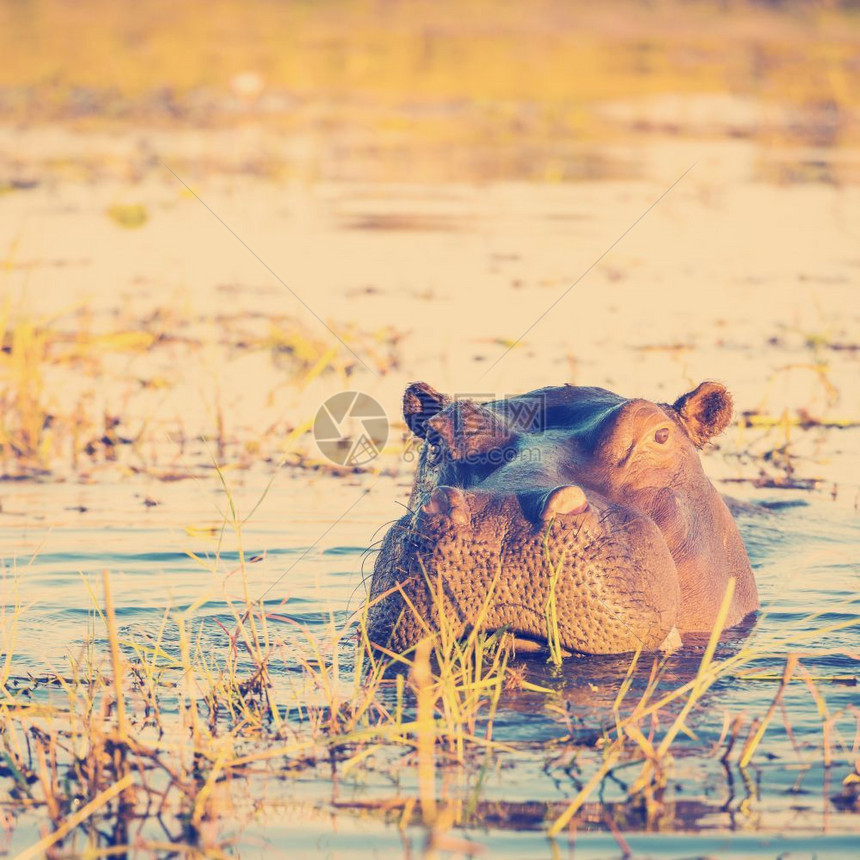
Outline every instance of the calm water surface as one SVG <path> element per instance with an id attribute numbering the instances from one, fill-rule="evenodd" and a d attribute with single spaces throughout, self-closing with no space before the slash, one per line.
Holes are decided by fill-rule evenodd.
<path id="1" fill-rule="evenodd" d="M 599 798 L 625 825 L 635 855 L 680 856 L 733 853 L 743 856 L 806 855 L 820 851 L 849 853 L 860 824 L 857 802 L 841 786 L 856 756 L 858 641 L 860 614 L 857 586 L 860 521 L 853 507 L 816 496 L 768 511 L 738 516 L 761 590 L 763 611 L 746 644 L 769 645 L 775 656 L 744 667 L 753 674 L 717 683 L 688 722 L 695 736 L 678 742 L 668 799 L 658 830 L 673 828 L 672 834 L 644 833 L 644 812 L 628 807 L 624 769 L 606 782 Z M 1 553 L 6 562 L 3 587 L 7 613 L 16 598 L 23 608 L 14 643 L 14 675 L 22 682 L 51 668 L 62 675 L 91 638 L 104 645 L 90 590 L 100 598 L 102 570 L 110 570 L 123 640 L 150 642 L 161 625 L 166 605 L 179 609 L 205 598 L 197 613 L 204 647 L 223 648 L 233 619 L 226 595 L 241 597 L 236 575 L 239 556 L 234 534 L 222 528 L 225 493 L 215 477 L 154 485 L 133 479 L 97 484 L 4 484 Z M 299 670 L 296 656 L 309 651 L 306 630 L 323 642 L 360 606 L 372 558 L 365 553 L 380 525 L 396 515 L 405 480 L 365 475 L 347 479 L 283 471 L 243 531 L 252 594 L 265 594 L 281 648 L 273 667 L 277 683 L 287 686 Z M 568 801 L 578 789 L 578 768 L 561 755 L 548 761 L 544 746 L 568 731 L 542 695 L 506 692 L 494 729 L 495 740 L 513 743 L 516 753 L 501 754 L 488 770 L 453 791 L 476 799 L 476 825 L 464 832 L 498 856 L 554 857 L 541 829 L 548 807 Z M 268 814 L 237 831 L 244 857 L 274 850 L 323 850 L 333 857 L 387 856 L 420 845 L 420 836 L 367 816 L 366 805 L 414 788 L 414 774 L 383 758 L 378 767 L 333 785 L 317 775 L 286 781 L 276 789 Z M 628 661 L 580 658 L 556 670 L 535 659 L 526 664 L 528 679 L 554 689 L 580 739 L 599 736 Z M 711 754 L 728 717 L 762 717 L 772 701 L 787 652 L 799 653 L 833 719 L 833 766 L 822 766 L 822 717 L 807 685 L 797 680 L 787 689 L 784 712 L 771 722 L 761 752 L 745 772 Z M 619 853 L 598 814 L 577 838 L 576 853 L 591 856 Z M 692 645 L 671 660 L 664 680 L 667 689 L 693 677 L 702 649 Z M 267 477 L 252 473 L 232 477 L 239 510 L 250 510 L 265 489 Z M 340 646 L 345 685 L 351 683 L 352 640 Z M 24 847 L 34 831 L 22 825 L 7 848 Z M 743 643 L 741 634 L 721 644 L 717 657 L 729 655 Z M 162 640 L 168 653 L 178 647 L 170 624 Z M 332 520 L 359 497 L 361 501 L 331 529 Z M 639 673 L 635 688 L 643 687 L 648 673 Z M 762 491 L 759 500 L 782 499 Z"/>
<path id="2" fill-rule="evenodd" d="M 103 571 L 109 571 L 125 653 L 159 640 L 168 656 L 178 653 L 177 625 L 163 615 L 194 605 L 194 643 L 201 654 L 224 655 L 242 596 L 240 553 L 245 555 L 250 596 L 264 596 L 277 646 L 270 666 L 280 698 L 322 704 L 324 693 L 303 682 L 300 661 L 319 649 L 339 661 L 344 692 L 355 688 L 353 642 L 347 635 L 334 650 L 332 635 L 360 608 L 373 558 L 365 552 L 402 511 L 411 477 L 395 433 L 377 474 L 340 477 L 284 466 L 266 493 L 271 474 L 259 466 L 225 471 L 241 516 L 256 508 L 239 541 L 228 523 L 228 500 L 205 452 L 189 453 L 195 442 L 224 430 L 227 466 L 279 458 L 283 439 L 347 383 L 375 396 L 394 419 L 406 383 L 423 378 L 443 391 L 493 398 L 567 381 L 670 402 L 705 378 L 721 378 L 734 394 L 738 419 L 705 462 L 721 489 L 752 502 L 801 503 L 739 514 L 741 530 L 756 570 L 764 609 L 754 629 L 725 637 L 717 658 L 754 646 L 769 654 L 708 690 L 673 747 L 671 778 L 656 821 L 627 797 L 639 767 L 617 767 L 585 806 L 574 845 L 547 842 L 543 829 L 579 791 L 601 759 L 595 750 L 629 660 L 571 658 L 557 671 L 538 659 L 524 661 L 524 676 L 552 693 L 504 692 L 492 732 L 512 749 L 439 774 L 438 790 L 468 808 L 463 834 L 501 858 L 621 855 L 603 814 L 610 811 L 636 856 L 853 856 L 860 821 L 857 797 L 844 784 L 858 757 L 860 474 L 857 389 L 860 321 L 856 305 L 860 186 L 831 183 L 779 184 L 761 177 L 773 154 L 742 140 L 672 140 L 638 150 L 636 177 L 554 184 L 312 185 L 202 174 L 199 191 L 209 206 L 324 315 L 365 332 L 388 331 L 389 340 L 364 339 L 357 348 L 386 372 L 323 372 L 310 381 L 266 344 L 273 326 L 298 310 L 293 298 L 170 176 L 148 173 L 132 189 L 153 215 L 141 230 L 120 231 L 104 211 L 130 190 L 124 182 L 65 182 L 0 198 L 0 214 L 22 235 L 5 283 L 37 318 L 55 319 L 57 299 L 85 310 L 56 322 L 61 343 L 74 343 L 86 322 L 94 364 L 56 360 L 44 369 L 52 408 L 69 415 L 87 403 L 98 436 L 104 415 L 119 413 L 127 436 L 148 430 L 146 442 L 120 451 L 118 463 L 57 464 L 68 480 L 0 482 L 0 592 L 7 648 L 19 689 L 51 674 L 64 676 L 91 652 L 106 665 L 100 617 Z M 419 856 L 423 832 L 397 827 L 403 799 L 417 796 L 415 769 L 398 748 L 384 750 L 335 780 L 327 762 L 262 787 L 235 779 L 218 838 L 233 839 L 243 855 Z M 739 745 L 772 703 L 788 653 L 797 653 L 809 679 L 792 681 L 749 768 L 720 760 L 724 727 L 743 718 Z M 129 354 L 98 341 L 99 333 L 144 331 L 155 319 L 166 336 L 151 348 Z M 692 643 L 668 661 L 662 685 L 675 689 L 695 676 L 703 645 Z M 34 842 L 43 821 L 24 811 L 0 837 L 0 851 L 14 852 Z M 814 493 L 751 487 L 761 477 L 807 480 Z M 301 328 L 313 354 L 331 348 L 326 331 Z M 693 162 L 699 166 L 652 212 L 650 207 Z M 634 678 L 631 700 L 646 684 L 651 664 L 645 660 Z M 489 367 L 540 316 L 540 325 L 499 363 Z M 605 258 L 599 257 L 648 209 L 649 215 Z M 658 737 L 680 705 L 675 703 L 655 730 Z M 162 704 L 169 719 L 178 701 L 166 694 Z M 556 742 L 570 733 L 582 746 Z M 170 472 L 198 477 L 167 481 Z"/>

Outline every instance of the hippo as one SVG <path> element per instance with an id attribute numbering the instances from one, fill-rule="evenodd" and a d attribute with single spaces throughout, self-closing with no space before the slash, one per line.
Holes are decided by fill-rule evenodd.
<path id="1" fill-rule="evenodd" d="M 730 423 L 732 398 L 721 383 L 706 381 L 671 404 L 626 398 L 602 388 L 567 385 L 542 388 L 523 395 L 484 402 L 450 397 L 419 381 L 405 389 L 402 412 L 410 431 L 423 441 L 407 514 L 389 527 L 373 570 L 367 616 L 368 637 L 374 645 L 402 654 L 442 626 L 461 638 L 475 631 L 512 633 L 518 651 L 547 650 L 553 644 L 564 654 L 602 655 L 676 648 L 687 637 L 712 631 L 731 578 L 735 586 L 723 627 L 733 627 L 759 608 L 756 583 L 743 542 L 726 503 L 703 471 L 699 450 Z"/>

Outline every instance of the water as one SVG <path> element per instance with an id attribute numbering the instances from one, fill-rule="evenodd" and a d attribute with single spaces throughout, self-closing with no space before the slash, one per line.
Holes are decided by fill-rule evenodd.
<path id="1" fill-rule="evenodd" d="M 242 556 L 250 597 L 265 596 L 273 642 L 271 680 L 287 726 L 279 739 L 221 711 L 218 740 L 241 722 L 236 755 L 271 750 L 325 716 L 331 693 L 305 678 L 303 665 L 338 660 L 337 692 L 347 698 L 356 689 L 354 638 L 332 639 L 360 609 L 373 557 L 365 552 L 401 512 L 412 476 L 398 406 L 405 384 L 420 378 L 447 392 L 493 398 L 567 381 L 670 402 L 706 377 L 723 380 L 734 394 L 737 420 L 704 461 L 720 489 L 755 506 L 737 515 L 759 582 L 763 611 L 754 627 L 724 638 L 717 660 L 757 647 L 762 655 L 716 683 L 693 710 L 673 748 L 665 786 L 650 799 L 628 796 L 641 764 L 623 760 L 582 806 L 573 840 L 548 841 L 545 832 L 603 761 L 597 741 L 614 726 L 611 710 L 629 660 L 572 658 L 558 671 L 537 658 L 516 661 L 521 678 L 550 692 L 505 689 L 492 728 L 501 752 L 470 748 L 463 764 L 439 766 L 435 789 L 463 823 L 444 837 L 440 849 L 467 855 L 457 838 L 483 845 L 491 856 L 622 855 L 615 827 L 636 856 L 852 854 L 860 817 L 850 778 L 857 756 L 860 503 L 857 373 L 860 316 L 856 303 L 860 187 L 847 181 L 789 183 L 773 167 L 806 158 L 799 149 L 773 153 L 752 141 L 668 136 L 620 153 L 632 168 L 565 183 L 304 183 L 216 174 L 199 176 L 201 199 L 255 251 L 253 256 L 169 175 L 147 169 L 134 181 L 73 179 L 0 198 L 0 215 L 19 237 L 2 277 L 17 310 L 50 323 L 51 343 L 40 360 L 41 408 L 54 417 L 42 440 L 51 477 L 17 480 L 18 461 L 6 460 L 0 491 L 0 604 L 13 688 L 38 703 L 67 701 L 55 678 L 67 679 L 91 660 L 110 672 L 101 617 L 103 571 L 109 571 L 121 644 L 130 661 L 158 643 L 169 661 L 181 653 L 176 616 L 188 607 L 193 650 L 224 669 L 243 598 Z M 352 763 L 353 749 L 284 755 L 265 773 L 213 783 L 220 810 L 192 833 L 189 809 L 165 822 L 150 813 L 134 824 L 141 839 L 228 847 L 243 856 L 325 854 L 335 857 L 416 856 L 427 837 L 411 804 L 420 795 L 414 757 L 406 746 L 379 744 L 366 759 Z M 366 473 L 331 475 L 304 430 L 328 395 L 354 387 L 377 397 L 393 421 L 389 445 Z M 45 811 L 5 804 L 0 849 L 13 854 L 37 840 Z M 740 749 L 773 701 L 789 653 L 801 663 L 748 768 L 738 765 Z M 666 664 L 660 689 L 674 690 L 695 677 L 705 643 L 690 643 Z M 181 739 L 181 680 L 167 670 L 161 705 L 169 740 Z M 104 213 L 119 198 L 145 202 L 151 220 L 137 231 L 122 231 Z M 97 819 L 102 835 L 77 833 L 69 850 L 130 841 L 116 815 Z M 293 289 L 360 354 L 333 351 L 330 333 L 296 304 Z M 244 525 L 240 543 L 213 460 L 220 462 Z M 645 728 L 661 738 L 684 702 L 680 698 Z M 626 702 L 631 706 L 648 682 L 652 662 L 642 660 Z M 65 145 L 37 128 L 26 133 L 34 151 Z M 202 149 L 223 138 L 203 129 L 188 133 Z M 124 440 L 108 447 L 102 440 L 106 417 Z M 649 208 L 693 162 L 698 166 L 657 206 Z M 739 739 L 724 764 L 720 757 L 736 719 Z M 858 154 L 846 148 L 838 159 L 849 179 Z M 397 708 L 393 682 L 380 693 L 381 707 Z M 77 141 L 97 158 L 102 138 Z M 132 345 L 140 333 L 159 335 L 146 347 Z M 74 438 L 92 450 L 73 456 Z M 240 675 L 251 665 L 237 648 Z"/>
<path id="2" fill-rule="evenodd" d="M 814 497 L 802 504 L 738 516 L 755 569 L 762 599 L 762 615 L 748 635 L 729 636 L 716 655 L 728 657 L 743 643 L 760 645 L 774 655 L 744 666 L 739 675 L 716 683 L 687 722 L 695 736 L 676 743 L 671 776 L 657 819 L 626 796 L 638 768 L 619 768 L 587 805 L 576 836 L 576 852 L 597 857 L 620 850 L 605 825 L 607 809 L 637 856 L 684 856 L 716 852 L 752 856 L 819 851 L 848 854 L 860 822 L 860 810 L 841 784 L 856 759 L 857 653 L 860 607 L 856 591 L 860 522 L 852 508 Z M 180 609 L 196 603 L 203 646 L 218 654 L 235 622 L 227 599 L 241 600 L 235 572 L 239 558 L 234 534 L 219 528 L 225 497 L 219 480 L 162 484 L 157 506 L 144 506 L 145 486 L 135 479 L 93 485 L 16 483 L 4 485 L 2 555 L 7 560 L 3 586 L 7 612 L 15 592 L 24 607 L 14 643 L 14 675 L 20 685 L 51 672 L 66 676 L 89 636 L 103 644 L 103 628 L 94 615 L 94 597 L 100 601 L 102 571 L 110 570 L 122 641 L 151 642 L 162 623 L 165 607 Z M 451 797 L 476 798 L 461 833 L 499 856 L 551 857 L 553 849 L 543 834 L 544 820 L 558 814 L 582 784 L 593 754 L 573 755 L 566 736 L 590 746 L 611 723 L 610 710 L 628 659 L 573 658 L 558 671 L 534 658 L 525 663 L 526 677 L 554 693 L 505 692 L 494 727 L 494 739 L 512 747 L 449 788 Z M 333 623 L 340 628 L 362 603 L 362 577 L 371 569 L 363 551 L 403 490 L 399 479 L 364 475 L 350 491 L 373 490 L 330 531 L 333 499 L 347 496 L 340 478 L 284 472 L 277 477 L 242 534 L 252 596 L 265 593 L 276 640 L 282 643 L 272 664 L 276 685 L 286 689 L 301 656 L 311 656 L 303 629 L 325 642 Z M 243 857 L 288 844 L 298 851 L 321 850 L 335 857 L 386 856 L 421 842 L 420 830 L 397 834 L 395 813 L 370 813 L 415 791 L 414 774 L 399 761 L 403 754 L 380 751 L 377 765 L 331 784 L 319 767 L 266 788 L 267 806 L 251 817 L 253 788 L 233 798 Z M 723 764 L 715 753 L 725 721 L 744 714 L 748 721 L 767 712 L 788 652 L 797 653 L 832 717 L 832 767 L 822 766 L 822 717 L 810 689 L 800 680 L 788 686 L 784 711 L 775 716 L 751 768 L 739 770 L 736 755 Z M 670 661 L 662 686 L 669 691 L 695 676 L 703 647 L 692 644 Z M 265 474 L 238 474 L 233 488 L 238 509 L 249 509 L 266 489 Z M 12 852 L 33 838 L 24 815 L 8 846 Z M 351 641 L 339 646 L 347 682 L 354 654 Z M 162 635 L 164 650 L 176 653 L 175 630 Z M 648 680 L 645 670 L 637 676 L 631 698 Z"/>

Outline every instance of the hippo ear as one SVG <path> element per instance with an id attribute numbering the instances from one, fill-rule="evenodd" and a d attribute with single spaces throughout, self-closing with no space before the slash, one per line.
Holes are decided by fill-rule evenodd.
<path id="1" fill-rule="evenodd" d="M 429 426 L 445 444 L 452 459 L 461 461 L 480 457 L 492 451 L 506 447 L 514 437 L 514 433 L 506 422 L 490 410 L 472 401 L 462 399 L 428 421 Z"/>
<path id="2" fill-rule="evenodd" d="M 677 412 L 689 435 L 697 448 L 701 448 L 707 441 L 724 430 L 731 420 L 733 408 L 731 395 L 723 385 L 715 382 L 704 382 L 692 391 L 682 396 L 671 407 Z"/>
<path id="3" fill-rule="evenodd" d="M 403 400 L 403 410 L 404 418 L 411 431 L 421 438 L 426 437 L 428 420 L 437 414 L 451 402 L 450 398 L 423 382 L 416 382 L 409 385 L 404 393 Z"/>

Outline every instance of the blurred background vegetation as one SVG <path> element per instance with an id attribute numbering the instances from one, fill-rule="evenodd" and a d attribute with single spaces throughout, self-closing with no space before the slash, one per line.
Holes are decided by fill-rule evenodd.
<path id="1" fill-rule="evenodd" d="M 232 126 L 263 121 L 268 128 L 298 133 L 340 142 L 356 173 L 369 178 L 461 179 L 480 178 L 573 179 L 600 167 L 565 157 L 569 148 L 595 141 L 620 141 L 645 134 L 720 134 L 787 144 L 846 146 L 860 142 L 860 4 L 853 2 L 699 2 L 622 0 L 608 4 L 539 0 L 532 2 L 396 0 L 266 0 L 250 4 L 227 0 L 130 3 L 101 0 L 4 0 L 0 5 L 0 109 L 6 117 L 22 124 L 61 120 L 87 128 L 132 122 L 154 127 Z M 704 112 L 673 108 L 654 111 L 654 98 L 692 94 L 719 97 Z M 651 99 L 649 110 L 635 110 L 636 100 Z M 277 162 L 302 160 L 287 153 Z"/>

